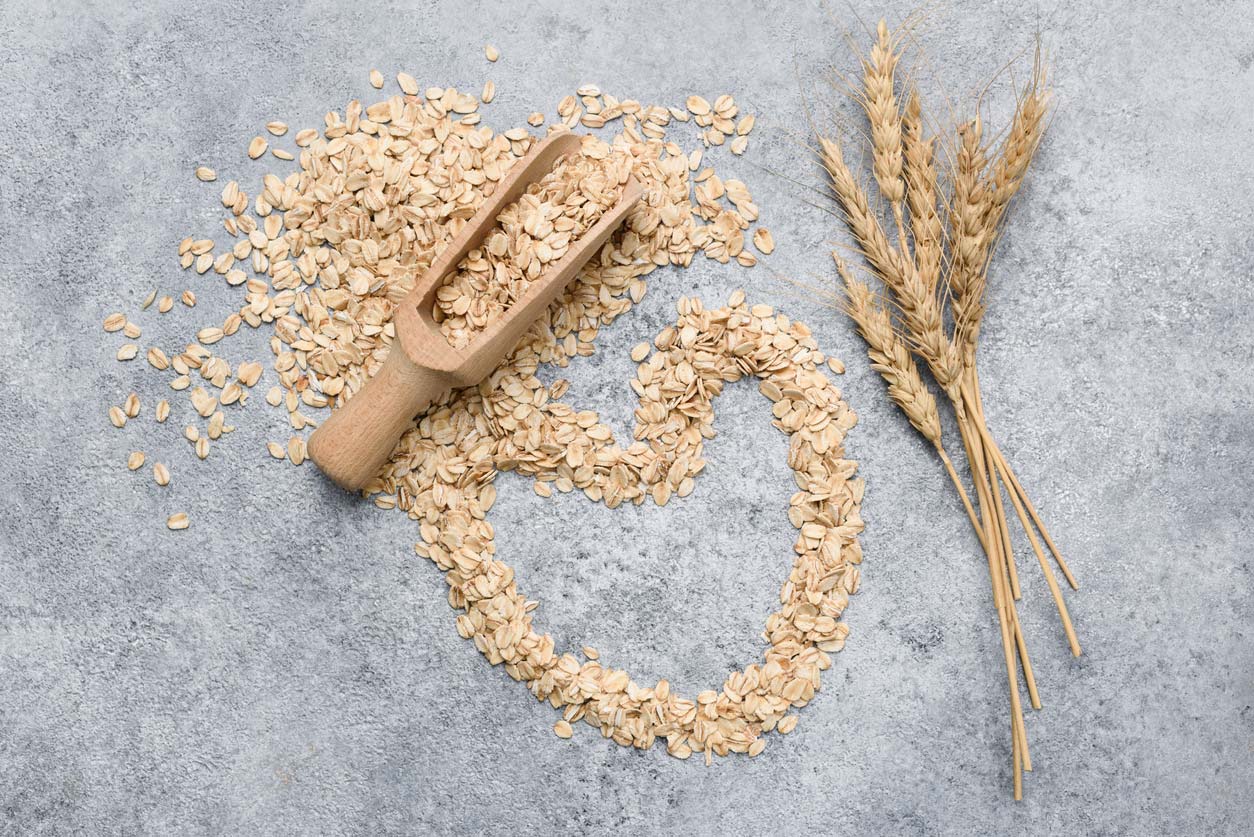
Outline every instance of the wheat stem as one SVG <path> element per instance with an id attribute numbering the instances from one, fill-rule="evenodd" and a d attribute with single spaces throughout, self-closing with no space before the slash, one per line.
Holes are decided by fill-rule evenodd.
<path id="1" fill-rule="evenodd" d="M 976 445 L 987 480 L 986 488 L 991 502 L 988 508 L 996 531 L 1000 563 L 1003 572 L 1004 598 L 1010 613 L 1016 646 L 1031 704 L 1034 709 L 1041 709 L 1041 703 L 1024 637 L 1019 621 L 1015 602 L 1021 598 L 1011 541 L 1000 490 L 996 477 L 996 464 L 991 448 L 981 440 L 988 435 L 982 404 L 976 387 L 974 397 L 972 393 L 972 375 L 968 372 L 964 381 L 963 395 L 967 408 L 968 421 L 975 429 L 979 440 Z M 1030 770 L 1030 761 L 1025 740 L 1024 747 L 1025 769 Z"/>
<path id="2" fill-rule="evenodd" d="M 987 427 L 978 379 L 978 371 L 972 365 L 970 379 L 976 408 L 987 440 L 986 448 L 991 456 L 993 473 L 1004 485 L 1040 565 L 1058 612 L 1070 648 L 1074 656 L 1081 656 L 1081 647 L 1057 580 L 1025 511 L 1020 489 L 1016 487 L 1008 473 L 1008 467 Z"/>
<path id="3" fill-rule="evenodd" d="M 987 550 L 986 544 L 981 524 L 975 512 L 969 496 L 960 479 L 950 458 L 944 448 L 937 442 L 936 449 L 962 501 L 972 527 L 983 548 Z"/>
<path id="4" fill-rule="evenodd" d="M 1046 557 L 1016 492 L 1010 484 L 999 461 L 996 472 L 1004 484 L 1022 526 L 1026 533 L 1040 565 L 1060 617 L 1072 654 L 1078 658 L 1081 654 L 1081 648 L 1054 572 Z M 994 462 L 997 459 L 994 453 Z"/>
<path id="5" fill-rule="evenodd" d="M 989 436 L 988 441 L 1003 471 L 1010 481 L 1019 496 L 1067 581 L 1073 590 L 1078 590 L 1079 586 L 1037 511 L 1031 502 L 1023 488 L 1021 483 L 994 440 Z"/>
<path id="6" fill-rule="evenodd" d="M 977 490 L 984 530 L 984 539 L 995 608 L 997 612 L 1010 694 L 1012 738 L 1012 764 L 1015 798 L 1021 800 L 1023 757 L 1026 746 L 1026 735 L 1016 673 L 1015 652 L 1012 648 L 1011 630 L 1001 576 L 999 548 L 992 527 L 987 480 L 982 467 L 983 455 L 977 432 L 969 426 L 969 418 L 959 417 L 958 423 Z"/>
<path id="7" fill-rule="evenodd" d="M 1028 497 L 1016 475 L 985 424 L 980 423 L 979 427 L 984 440 L 991 450 L 1001 469 L 1010 481 L 1049 548 L 1064 576 L 1073 590 L 1078 590 L 1079 586 L 1035 508 Z M 975 379 L 977 392 L 978 390 L 978 378 Z"/>
<path id="8" fill-rule="evenodd" d="M 996 468 L 991 449 L 985 446 L 986 465 L 987 471 L 990 475 L 990 489 L 994 502 L 994 511 L 996 523 L 1001 539 L 1006 561 L 1011 593 L 1015 601 L 1021 600 L 1021 591 L 1010 538 L 1001 491 L 995 478 Z M 977 414 L 976 421 L 984 422 L 982 414 Z"/>

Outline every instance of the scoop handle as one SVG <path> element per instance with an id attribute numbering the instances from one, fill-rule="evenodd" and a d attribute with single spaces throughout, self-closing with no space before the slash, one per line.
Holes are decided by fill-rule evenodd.
<path id="1" fill-rule="evenodd" d="M 360 491 L 377 475 L 414 417 L 451 388 L 452 380 L 440 373 L 414 364 L 399 346 L 394 346 L 383 365 L 352 398 L 334 410 L 308 439 L 308 454 L 317 466 L 337 484 L 350 491 Z"/>

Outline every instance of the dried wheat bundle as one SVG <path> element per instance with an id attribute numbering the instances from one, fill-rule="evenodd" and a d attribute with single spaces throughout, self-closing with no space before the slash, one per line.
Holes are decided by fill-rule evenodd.
<path id="1" fill-rule="evenodd" d="M 865 111 L 877 201 L 851 170 L 839 143 L 819 133 L 818 152 L 830 187 L 868 273 L 879 281 L 880 293 L 858 279 L 841 255 L 833 253 L 843 286 L 843 307 L 866 342 L 873 367 L 886 379 L 889 397 L 936 450 L 958 493 L 986 556 L 1009 685 L 1014 796 L 1022 797 L 1022 772 L 1031 770 L 1020 690 L 1020 674 L 1033 709 L 1042 706 L 1015 603 L 1022 597 L 1009 531 L 1006 496 L 1029 540 L 1055 602 L 1072 654 L 1081 651 L 1054 570 L 1054 561 L 1073 590 L 1078 586 L 1040 517 L 987 427 L 977 368 L 978 337 L 985 308 L 989 264 L 1012 198 L 1018 191 L 1042 138 L 1050 108 L 1050 89 L 1044 63 L 1038 51 L 1030 78 L 1018 93 L 1014 117 L 1000 144 L 987 144 L 979 115 L 956 128 L 947 178 L 937 169 L 937 136 L 927 136 L 919 92 L 897 72 L 906 38 L 880 21 L 857 80 L 842 79 Z M 925 369 L 951 405 L 974 489 L 971 499 L 944 446 L 937 402 L 920 368 Z"/>

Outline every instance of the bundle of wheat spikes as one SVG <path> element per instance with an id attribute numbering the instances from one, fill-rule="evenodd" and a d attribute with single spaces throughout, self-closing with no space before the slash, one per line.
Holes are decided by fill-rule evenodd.
<path id="1" fill-rule="evenodd" d="M 883 289 L 879 294 L 857 278 L 839 253 L 833 253 L 843 285 L 839 306 L 851 317 L 867 345 L 873 366 L 887 382 L 889 396 L 936 451 L 959 495 L 986 555 L 1009 683 L 1014 797 L 1022 799 L 1022 772 L 1031 768 L 1018 681 L 1020 671 L 1033 709 L 1041 706 L 1016 607 L 1021 592 L 1008 528 L 1003 489 L 1029 540 L 1050 589 L 1073 655 L 1082 653 L 1046 548 L 1073 589 L 1078 586 L 1040 517 L 986 425 L 976 360 L 989 263 L 1009 206 L 1040 143 L 1050 106 L 1048 78 L 1038 49 L 1030 79 L 1018 93 L 1012 124 L 999 143 L 985 143 L 979 115 L 959 127 L 949 152 L 949 189 L 942 191 L 936 156 L 938 136 L 925 137 L 918 89 L 897 75 L 904 37 L 879 22 L 870 55 L 862 58 L 861 81 L 842 80 L 868 117 L 874 180 L 891 213 L 881 213 L 850 169 L 839 145 L 818 131 L 819 154 L 837 202 L 865 266 Z M 974 506 L 944 446 L 936 399 L 915 362 L 919 358 L 952 406 L 976 494 Z"/>

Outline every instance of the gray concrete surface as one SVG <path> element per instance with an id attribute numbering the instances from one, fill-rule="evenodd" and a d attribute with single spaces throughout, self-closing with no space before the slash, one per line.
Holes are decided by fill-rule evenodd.
<path id="1" fill-rule="evenodd" d="M 0 576 L 0 834 L 768 833 L 917 834 L 1245 834 L 1254 800 L 1250 555 L 1254 332 L 1254 11 L 1240 2 L 938 4 L 918 32 L 929 58 L 917 71 L 932 94 L 962 102 L 1039 31 L 1054 51 L 1059 110 L 997 260 L 983 356 L 991 419 L 1085 586 L 1069 600 L 1087 654 L 1069 658 L 1038 574 L 1026 568 L 1023 612 L 1047 706 L 1028 718 L 1036 765 L 1021 805 L 1010 802 L 1004 684 L 978 549 L 934 459 L 889 405 L 846 322 L 773 278 L 831 279 L 824 243 L 841 237 L 833 219 L 809 205 L 818 174 L 797 148 L 806 96 L 823 119 L 853 117 L 847 104 L 833 110 L 820 79 L 827 65 L 852 66 L 842 34 L 883 13 L 898 20 L 909 4 L 638 4 L 290 2 L 58 4 L 7 0 L 0 12 Z M 149 288 L 198 291 L 196 311 L 141 316 L 146 340 L 171 342 L 228 311 L 235 296 L 217 281 L 184 277 L 172 262 L 181 236 L 216 229 L 215 191 L 190 177 L 196 163 L 250 181 L 264 170 L 242 156 L 247 140 L 273 117 L 301 127 L 367 89 L 368 69 L 409 70 L 423 83 L 499 86 L 488 120 L 506 128 L 586 81 L 651 102 L 729 91 L 760 116 L 749 154 L 718 167 L 749 182 L 780 245 L 768 268 L 747 272 L 707 263 L 658 276 L 644 305 L 603 334 L 597 356 L 571 367 L 574 401 L 600 410 L 624 433 L 632 412 L 627 349 L 665 323 L 683 293 L 718 302 L 737 285 L 809 322 L 850 366 L 843 387 L 863 420 L 849 441 L 867 479 L 864 588 L 846 613 L 853 634 L 796 731 L 758 757 L 701 765 L 619 748 L 582 728 L 570 743 L 550 734 L 554 716 L 457 637 L 439 572 L 413 555 L 414 525 L 329 489 L 313 469 L 278 466 L 258 453 L 283 427 L 262 405 L 202 464 L 169 432 L 109 427 L 104 411 L 135 387 L 151 409 L 164 384 L 138 364 L 120 365 L 98 323 L 109 310 L 134 310 Z M 595 644 L 609 661 L 696 691 L 760 655 L 759 633 L 789 558 L 785 448 L 757 394 L 741 386 L 724 397 L 708 470 L 687 503 L 610 512 L 572 496 L 544 502 L 512 475 L 501 478 L 497 544 L 562 644 Z M 122 468 L 127 451 L 141 444 L 172 463 L 177 481 L 164 493 Z M 170 534 L 161 521 L 178 508 L 195 512 L 192 530 Z M 242 336 L 230 351 L 246 358 L 260 339 Z M 994 117 L 1008 100 L 1004 84 L 991 93 Z M 499 64 L 483 61 L 484 42 L 501 47 Z"/>

